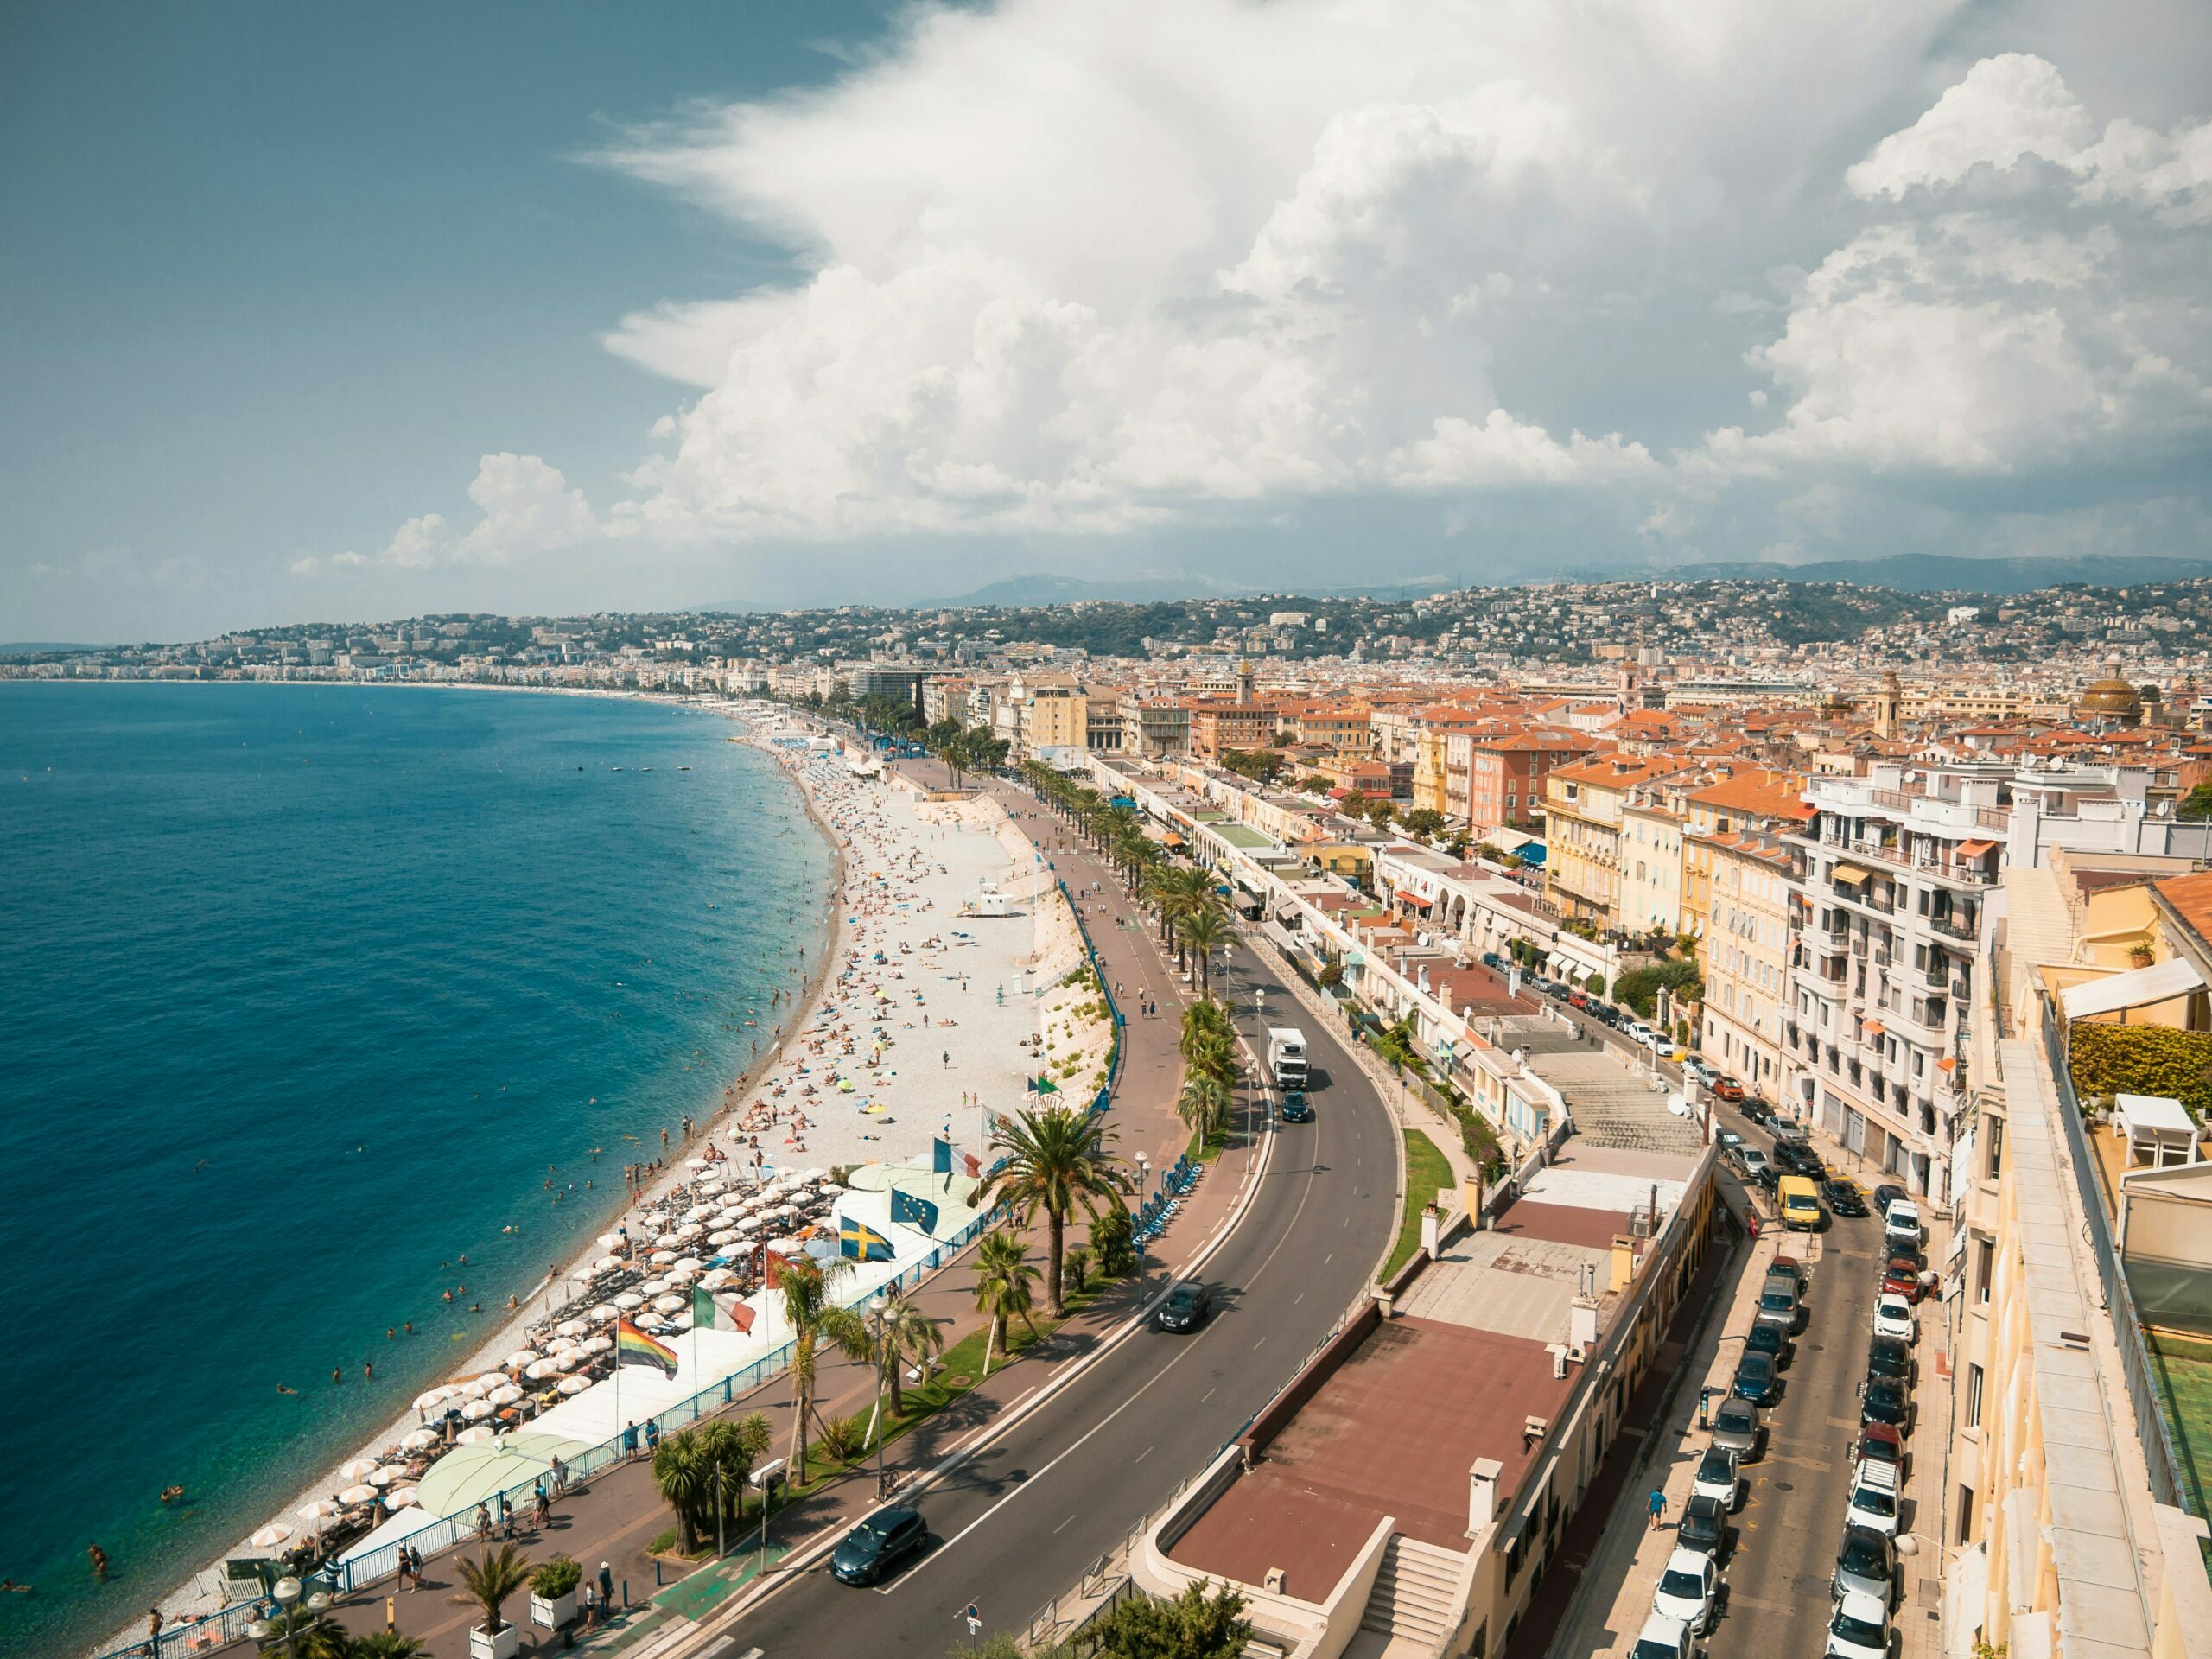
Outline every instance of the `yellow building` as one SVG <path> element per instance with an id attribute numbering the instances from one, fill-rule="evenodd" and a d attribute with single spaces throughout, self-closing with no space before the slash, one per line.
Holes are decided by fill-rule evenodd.
<path id="1" fill-rule="evenodd" d="M 1026 679 L 1020 709 L 1022 747 L 1030 753 L 1053 747 L 1086 748 L 1088 735 L 1088 699 L 1081 687 L 1072 680 Z"/>
<path id="2" fill-rule="evenodd" d="M 1639 759 L 1615 753 L 1598 755 L 1570 766 L 1554 768 L 1547 776 L 1544 800 L 1547 822 L 1547 896 L 1567 914 L 1614 926 L 1623 925 L 1619 907 L 1622 811 L 1631 790 L 1682 771 L 1681 763 L 1662 757 Z"/>

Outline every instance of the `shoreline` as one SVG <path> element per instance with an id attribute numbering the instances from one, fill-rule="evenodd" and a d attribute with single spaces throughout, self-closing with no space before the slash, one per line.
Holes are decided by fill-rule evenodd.
<path id="1" fill-rule="evenodd" d="M 664 1166 L 652 1182 L 629 1191 L 557 1269 L 541 1277 L 484 1340 L 440 1374 L 438 1381 L 475 1376 L 494 1367 L 501 1356 L 520 1346 L 529 1325 L 551 1310 L 550 1293 L 602 1249 L 592 1239 L 667 1189 L 693 1178 L 683 1161 L 694 1147 L 712 1138 L 725 1119 L 741 1108 L 747 1088 L 776 1069 L 812 1018 L 827 988 L 846 933 L 850 868 L 844 840 L 826 818 L 796 770 L 785 765 L 737 705 L 648 691 L 464 684 L 422 686 L 428 690 L 475 690 L 660 702 L 676 708 L 697 708 L 738 728 L 731 738 L 761 753 L 798 798 L 804 816 L 830 852 L 830 912 L 819 947 L 810 960 L 781 1035 L 724 1084 L 696 1116 L 691 1135 L 671 1140 Z M 297 1510 L 346 1484 L 335 1471 L 347 1461 L 377 1455 L 419 1425 L 419 1413 L 404 1405 L 378 1432 L 289 1498 L 270 1518 L 300 1534 Z M 232 1555 L 259 1554 L 247 1535 L 195 1569 L 156 1603 L 171 1622 L 181 1611 L 188 1618 L 217 1611 L 224 1604 L 204 1592 L 202 1584 Z M 84 1650 L 92 1655 L 105 1654 L 143 1639 L 142 1614 Z"/>

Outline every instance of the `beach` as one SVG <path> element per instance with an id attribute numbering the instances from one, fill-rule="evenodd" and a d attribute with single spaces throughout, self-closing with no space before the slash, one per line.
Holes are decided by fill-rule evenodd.
<path id="1" fill-rule="evenodd" d="M 705 712 L 754 719 L 734 735 L 776 759 L 835 853 L 837 901 L 803 988 L 760 1010 L 760 1052 L 670 1145 L 609 1228 L 701 1174 L 689 1160 L 712 1156 L 715 1173 L 757 1182 L 802 1169 L 930 1160 L 933 1141 L 944 1140 L 958 1169 L 988 1165 L 988 1113 L 1017 1109 L 1039 1075 L 1078 1103 L 1103 1078 L 1110 1027 L 1087 976 L 1076 976 L 1081 938 L 1045 864 L 996 805 L 985 799 L 931 799 L 904 783 L 860 776 L 846 754 L 793 742 L 774 711 L 705 704 Z M 602 1247 L 589 1248 L 539 1284 L 448 1376 L 458 1380 L 489 1371 L 588 1293 Z M 160 1602 L 170 1619 L 219 1606 L 219 1589 L 207 1569 Z M 274 1524 L 307 1532 L 296 1512 L 346 1485 L 335 1469 L 306 1485 L 276 1513 Z M 387 1454 L 422 1419 L 412 1408 L 401 1411 L 354 1454 L 369 1461 Z M 269 1554 L 243 1539 L 226 1555 Z"/>

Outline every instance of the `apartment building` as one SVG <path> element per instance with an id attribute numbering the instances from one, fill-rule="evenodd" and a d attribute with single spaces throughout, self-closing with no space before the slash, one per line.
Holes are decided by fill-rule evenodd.
<path id="1" fill-rule="evenodd" d="M 1447 789 L 1464 777 L 1465 794 L 1463 804 L 1454 797 L 1446 816 L 1478 833 L 1500 828 L 1524 828 L 1539 814 L 1548 778 L 1555 767 L 1580 761 L 1596 751 L 1598 742 L 1584 734 L 1550 727 L 1491 733 L 1457 732 L 1447 734 L 1445 764 Z"/>
<path id="2" fill-rule="evenodd" d="M 973 683 L 963 676 L 939 675 L 925 679 L 921 689 L 921 714 L 925 724 L 932 725 L 948 718 L 964 725 L 970 722 L 970 695 Z"/>
<path id="3" fill-rule="evenodd" d="M 1143 695 L 1133 690 L 1124 692 L 1115 703 L 1122 728 L 1121 752 L 1141 757 L 1179 756 L 1190 753 L 1192 742 L 1192 710 L 1188 703 L 1172 699 Z"/>
<path id="4" fill-rule="evenodd" d="M 1678 933 L 1687 931 L 1683 906 L 1685 884 L 1683 855 L 1688 820 L 1681 790 L 1669 780 L 1631 791 L 1622 804 L 1619 830 L 1619 895 L 1617 924 L 1634 934 Z"/>
<path id="5" fill-rule="evenodd" d="M 1573 764 L 1552 768 L 1545 781 L 1544 809 L 1547 821 L 1547 897 L 1567 914 L 1610 926 L 1620 925 L 1620 836 L 1623 809 L 1633 790 L 1681 771 L 1683 763 L 1663 758 L 1638 759 L 1618 754 L 1599 754 Z"/>
<path id="6" fill-rule="evenodd" d="M 1038 675 L 1023 677 L 1019 701 L 1019 738 L 1022 752 L 1032 754 L 1051 748 L 1088 748 L 1089 702 L 1081 686 L 1071 678 Z"/>
<path id="7" fill-rule="evenodd" d="M 1291 721 L 1299 745 L 1320 748 L 1334 753 L 1351 755 L 1365 754 L 1372 750 L 1374 737 L 1370 709 L 1362 702 L 1307 704 L 1296 712 Z"/>
<path id="8" fill-rule="evenodd" d="M 1199 702 L 1191 710 L 1191 751 L 1205 759 L 1216 760 L 1230 751 L 1249 751 L 1268 746 L 1276 734 L 1277 715 L 1270 705 Z"/>

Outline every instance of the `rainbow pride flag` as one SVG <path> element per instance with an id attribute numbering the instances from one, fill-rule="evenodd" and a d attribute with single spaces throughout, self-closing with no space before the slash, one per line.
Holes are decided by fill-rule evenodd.
<path id="1" fill-rule="evenodd" d="M 616 1343 L 617 1367 L 633 1364 L 658 1368 L 668 1378 L 674 1379 L 678 1369 L 678 1357 L 674 1351 L 634 1325 L 630 1319 L 624 1317 L 618 1321 Z"/>

